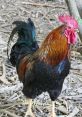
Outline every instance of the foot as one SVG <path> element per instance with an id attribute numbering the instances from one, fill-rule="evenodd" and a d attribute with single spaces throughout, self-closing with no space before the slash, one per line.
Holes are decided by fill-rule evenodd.
<path id="1" fill-rule="evenodd" d="M 26 101 L 28 105 L 27 111 L 25 115 L 25 117 L 29 116 L 34 117 L 35 117 L 33 113 L 31 108 L 32 106 L 32 99 L 27 99 L 27 101 Z"/>
<path id="2" fill-rule="evenodd" d="M 55 113 L 52 113 L 51 117 L 57 117 Z"/>
<path id="3" fill-rule="evenodd" d="M 31 110 L 29 111 L 27 111 L 25 115 L 25 117 L 32 116 L 30 117 L 35 117 L 35 116 Z"/>

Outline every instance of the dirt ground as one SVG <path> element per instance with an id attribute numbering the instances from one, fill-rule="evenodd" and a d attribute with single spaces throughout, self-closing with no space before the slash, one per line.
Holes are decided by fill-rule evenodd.
<path id="1" fill-rule="evenodd" d="M 51 30 L 56 27 L 60 25 L 59 20 L 58 22 L 57 16 L 61 14 L 69 14 L 68 9 L 64 0 L 58 0 L 58 2 L 54 2 L 43 0 L 0 0 L 0 65 L 0 78 L 3 73 L 3 69 L 1 65 L 4 65 L 5 69 L 4 77 L 5 77 L 3 82 L 0 82 L 0 117 L 24 117 L 24 115 L 26 111 L 27 106 L 24 104 L 23 100 L 25 100 L 25 98 L 23 94 L 22 93 L 22 83 L 19 82 L 16 72 L 16 69 L 13 67 L 11 65 L 8 61 L 7 58 L 7 44 L 12 28 L 13 30 L 12 22 L 16 20 L 20 20 L 27 21 L 27 20 L 29 17 L 34 21 L 36 28 L 36 37 L 39 44 L 40 45 L 42 41 Z M 71 68 L 70 73 L 66 79 L 63 86 L 62 92 L 57 101 L 56 102 L 56 111 L 58 116 L 56 117 L 82 117 L 82 58 L 80 54 L 74 51 L 72 51 L 71 56 Z M 33 110 L 36 116 L 37 117 L 50 117 L 51 107 L 51 101 L 47 93 L 43 93 L 43 94 L 36 98 L 33 103 Z M 16 37 L 14 37 L 12 42 L 11 43 L 10 48 L 14 43 L 16 39 Z"/>

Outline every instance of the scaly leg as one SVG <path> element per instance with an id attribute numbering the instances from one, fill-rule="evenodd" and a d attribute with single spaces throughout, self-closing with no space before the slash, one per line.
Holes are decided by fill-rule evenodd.
<path id="1" fill-rule="evenodd" d="M 28 99 L 27 101 L 28 105 L 28 107 L 27 111 L 25 115 L 25 117 L 29 116 L 28 115 L 32 117 L 35 117 L 33 113 L 31 108 L 32 106 L 32 99 Z"/>
<path id="2" fill-rule="evenodd" d="M 52 101 L 52 117 L 57 117 L 54 109 L 55 109 L 55 101 Z"/>

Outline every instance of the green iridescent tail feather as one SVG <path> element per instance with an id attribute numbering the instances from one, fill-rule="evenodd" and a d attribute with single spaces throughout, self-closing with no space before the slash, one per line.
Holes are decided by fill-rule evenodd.
<path id="1" fill-rule="evenodd" d="M 20 56 L 24 54 L 29 53 L 32 51 L 36 51 L 38 49 L 38 45 L 36 39 L 36 35 L 35 28 L 34 24 L 30 18 L 29 18 L 27 23 L 23 21 L 15 21 L 12 23 L 16 25 L 16 27 L 12 30 L 7 46 L 7 55 L 13 66 L 17 65 L 16 64 L 17 59 L 18 61 L 19 56 L 20 54 Z M 10 57 L 9 56 L 9 50 L 10 48 L 9 47 L 10 43 L 12 40 L 16 32 L 18 33 L 18 36 L 17 41 L 13 46 L 11 50 Z"/>

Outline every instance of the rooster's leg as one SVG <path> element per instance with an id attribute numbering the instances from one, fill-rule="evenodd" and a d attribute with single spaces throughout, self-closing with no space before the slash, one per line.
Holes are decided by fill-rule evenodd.
<path id="1" fill-rule="evenodd" d="M 33 113 L 31 108 L 32 106 L 32 99 L 28 99 L 30 100 L 27 100 L 28 104 L 28 108 L 26 113 L 25 116 L 26 117 L 29 115 L 29 116 L 34 117 L 35 117 Z"/>
<path id="2" fill-rule="evenodd" d="M 57 117 L 55 111 L 55 101 L 52 101 L 52 116 L 50 117 Z"/>

